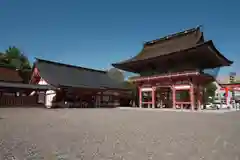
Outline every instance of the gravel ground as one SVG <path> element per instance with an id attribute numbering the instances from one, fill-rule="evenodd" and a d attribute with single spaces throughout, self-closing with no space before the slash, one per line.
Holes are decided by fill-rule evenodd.
<path id="1" fill-rule="evenodd" d="M 240 160 L 240 124 L 239 120 L 240 116 L 240 112 L 232 112 L 220 114 L 198 113 L 176 112 L 161 112 L 129 110 L 113 109 L 60 109 L 52 110 L 32 108 L 2 108 L 0 111 L 0 160 L 11 160 L 15 159 L 20 160 L 35 160 L 39 159 L 54 160 L 60 159 L 79 160 L 83 159 L 86 160 L 119 160 L 123 159 L 128 160 L 146 160 L 150 159 L 161 160 L 197 160 L 201 159 L 212 160 Z"/>

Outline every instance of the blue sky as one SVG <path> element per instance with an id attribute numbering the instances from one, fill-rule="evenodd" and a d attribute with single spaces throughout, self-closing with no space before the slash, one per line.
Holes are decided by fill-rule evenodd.
<path id="1" fill-rule="evenodd" d="M 229 1 L 223 0 L 203 0 L 199 1 L 185 0 L 169 0 L 165 1 L 157 0 L 148 1 L 136 0 L 85 0 L 43 0 L 39 1 L 27 0 L 0 0 L 0 51 L 4 51 L 9 45 L 14 45 L 18 47 L 33 61 L 35 56 L 36 57 L 77 65 L 99 69 L 104 69 L 111 68 L 110 63 L 121 61 L 137 54 L 142 47 L 143 42 L 154 39 L 176 32 L 199 25 L 204 25 L 203 30 L 207 39 L 212 39 L 219 50 L 231 60 L 235 62 L 233 66 L 221 69 L 221 74 L 228 74 L 229 71 L 236 71 L 239 75 L 240 61 L 240 37 L 240 19 L 239 21 L 240 12 L 239 8 L 240 4 L 238 0 Z"/>

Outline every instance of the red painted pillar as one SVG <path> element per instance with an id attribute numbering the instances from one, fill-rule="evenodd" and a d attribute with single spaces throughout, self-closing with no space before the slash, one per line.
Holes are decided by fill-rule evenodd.
<path id="1" fill-rule="evenodd" d="M 156 87 L 152 87 L 152 108 L 155 108 L 155 92 L 156 94 L 155 90 L 156 92 Z"/>
<path id="2" fill-rule="evenodd" d="M 203 108 L 201 108 L 203 104 L 203 94 L 204 90 L 202 86 L 200 86 L 199 93 L 200 96 L 199 99 L 200 104 L 199 109 L 201 110 Z"/>
<path id="3" fill-rule="evenodd" d="M 141 87 L 138 87 L 139 95 L 139 107 L 142 108 L 142 92 Z"/>
<path id="4" fill-rule="evenodd" d="M 172 96 L 173 108 L 176 109 L 176 90 L 174 85 L 172 85 L 171 89 L 172 87 Z"/>
<path id="5" fill-rule="evenodd" d="M 195 105 L 194 92 L 194 86 L 192 82 L 190 84 L 190 97 L 191 105 L 191 109 L 194 110 Z"/>
<path id="6" fill-rule="evenodd" d="M 228 105 L 228 91 L 229 91 L 227 87 L 225 87 L 225 97 L 226 105 Z"/>
<path id="7" fill-rule="evenodd" d="M 200 92 L 200 86 L 198 84 L 197 91 L 197 109 L 200 109 L 201 105 L 201 99 L 200 101 L 201 97 L 201 92 L 200 94 L 201 90 Z"/>

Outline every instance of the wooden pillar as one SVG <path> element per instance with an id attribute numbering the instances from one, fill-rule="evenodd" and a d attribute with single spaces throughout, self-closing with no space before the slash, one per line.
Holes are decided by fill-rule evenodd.
<path id="1" fill-rule="evenodd" d="M 103 92 L 101 90 L 100 95 L 100 102 L 99 106 L 100 108 L 103 104 Z"/>
<path id="2" fill-rule="evenodd" d="M 0 91 L 0 106 L 1 108 L 2 100 L 2 91 Z"/>
<path id="3" fill-rule="evenodd" d="M 141 87 L 138 87 L 139 95 L 139 107 L 142 108 L 142 92 Z"/>
<path id="4" fill-rule="evenodd" d="M 199 110 L 203 109 L 201 108 L 203 104 L 203 90 L 202 86 L 199 85 L 199 91 L 198 89 L 199 95 L 199 107 L 198 105 L 199 109 L 198 107 Z"/>
<path id="5" fill-rule="evenodd" d="M 96 92 L 95 97 L 95 107 L 98 107 L 98 94 Z"/>
<path id="6" fill-rule="evenodd" d="M 190 84 L 190 96 L 191 106 L 191 110 L 194 110 L 195 104 L 194 90 L 194 85 L 191 81 Z"/>
<path id="7" fill-rule="evenodd" d="M 225 97 L 226 105 L 228 105 L 228 89 L 229 88 L 225 87 Z"/>
<path id="8" fill-rule="evenodd" d="M 153 107 L 150 105 L 152 105 L 152 101 L 150 102 L 149 100 L 147 106 L 148 104 L 148 108 L 149 108 Z M 151 93 L 151 99 L 152 97 L 152 91 Z M 148 91 L 148 93 L 149 93 L 149 92 Z"/>
<path id="9" fill-rule="evenodd" d="M 156 87 L 153 87 L 152 90 L 152 108 L 155 108 L 155 99 L 156 95 L 155 97 L 156 90 Z"/>
<path id="10" fill-rule="evenodd" d="M 201 86 L 200 91 L 201 95 L 200 93 L 200 97 L 201 107 L 200 105 L 201 108 L 199 109 L 203 109 L 204 105 L 204 88 L 205 87 Z"/>
<path id="11" fill-rule="evenodd" d="M 199 110 L 201 106 L 201 99 L 200 101 L 201 97 L 201 92 L 200 94 L 201 90 L 200 92 L 200 87 L 198 83 L 197 90 L 197 109 Z"/>
<path id="12" fill-rule="evenodd" d="M 173 84 L 171 88 L 172 90 L 172 100 L 173 104 L 172 104 L 174 109 L 176 109 L 176 90 L 174 85 Z"/>
<path id="13" fill-rule="evenodd" d="M 44 97 L 43 104 L 45 107 L 46 101 L 46 91 L 44 91 Z M 57 98 L 57 94 L 56 92 L 56 96 Z"/>

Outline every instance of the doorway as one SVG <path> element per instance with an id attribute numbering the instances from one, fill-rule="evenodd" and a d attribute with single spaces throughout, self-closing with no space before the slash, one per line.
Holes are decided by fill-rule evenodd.
<path id="1" fill-rule="evenodd" d="M 162 87 L 157 87 L 156 90 L 156 99 L 155 97 L 156 101 L 156 108 L 173 108 L 172 94 L 172 90 L 171 87 L 167 86 L 160 86 Z"/>

